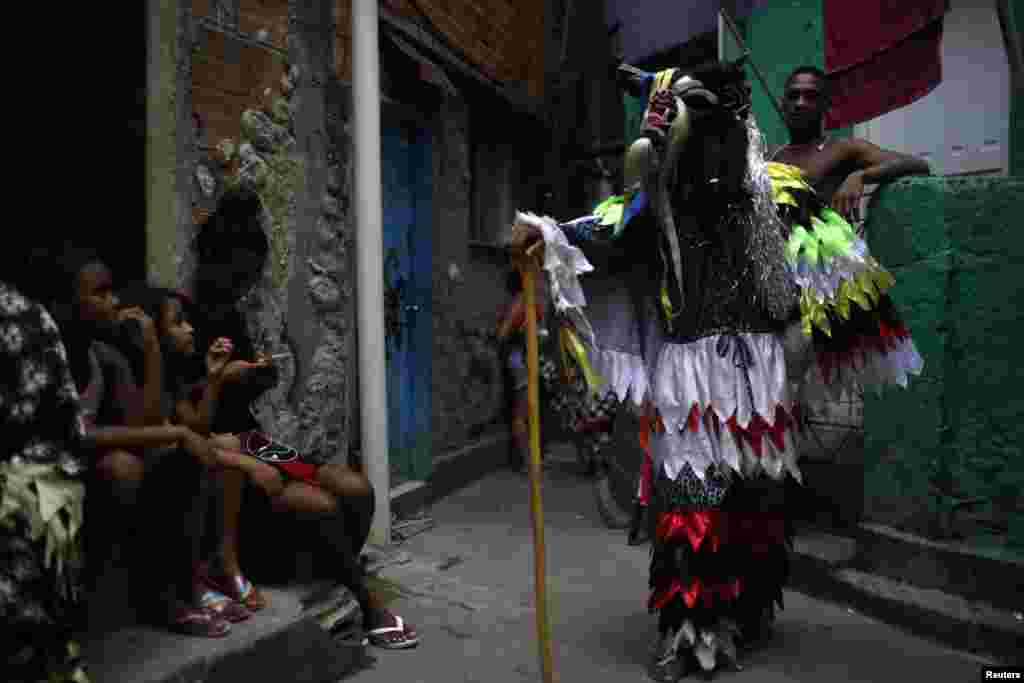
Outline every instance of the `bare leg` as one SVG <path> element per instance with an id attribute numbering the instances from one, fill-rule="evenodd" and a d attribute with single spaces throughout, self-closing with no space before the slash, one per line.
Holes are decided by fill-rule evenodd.
<path id="1" fill-rule="evenodd" d="M 364 629 L 368 632 L 380 629 L 393 628 L 397 630 L 375 633 L 372 638 L 375 644 L 384 647 L 407 647 L 419 641 L 415 629 L 403 621 L 401 630 L 397 629 L 399 618 L 387 609 L 380 598 L 369 590 L 359 556 L 367 538 L 372 520 L 375 502 L 373 489 L 364 475 L 344 466 L 330 465 L 319 468 L 318 479 L 322 486 L 337 494 L 335 511 L 317 521 L 320 541 L 332 551 L 332 564 L 340 582 L 351 590 L 361 609 Z M 289 484 L 294 492 L 309 495 L 296 484 Z"/>
<path id="2" fill-rule="evenodd" d="M 219 463 L 227 468 L 236 469 L 244 472 L 253 483 L 266 492 L 269 497 L 273 498 L 281 494 L 284 486 L 280 473 L 272 466 L 242 452 L 240 441 L 237 436 L 229 434 L 217 434 L 211 438 Z"/>
<path id="3" fill-rule="evenodd" d="M 364 497 L 370 495 L 371 485 L 366 475 L 344 464 L 327 464 L 317 469 L 317 482 L 320 487 L 332 493 L 340 498 Z"/>
<path id="4" fill-rule="evenodd" d="M 275 511 L 279 512 L 290 511 L 306 517 L 320 518 L 334 514 L 338 508 L 338 500 L 334 494 L 322 488 L 303 482 L 292 481 L 287 484 L 280 495 L 272 498 L 271 503 Z"/>
<path id="5" fill-rule="evenodd" d="M 230 576 L 241 574 L 241 569 L 239 561 L 239 543 L 240 519 L 244 486 L 246 475 L 241 470 L 227 469 L 222 474 L 223 487 L 222 508 L 222 536 L 220 546 L 220 557 L 222 564 L 222 569 Z"/>
<path id="6" fill-rule="evenodd" d="M 97 463 L 97 473 L 100 479 L 108 483 L 115 499 L 121 503 L 129 503 L 134 501 L 144 476 L 144 466 L 141 458 L 129 452 L 122 450 L 111 450 L 103 455 Z"/>
<path id="7" fill-rule="evenodd" d="M 209 568 L 208 577 L 213 587 L 254 611 L 264 608 L 267 604 L 266 599 L 257 588 L 244 579 L 240 561 L 240 519 L 246 478 L 250 479 L 273 500 L 283 492 L 285 486 L 280 473 L 272 466 L 242 452 L 240 441 L 235 435 L 219 434 L 211 438 L 218 460 L 225 468 L 221 474 L 223 485 L 221 532 L 219 566 Z"/>

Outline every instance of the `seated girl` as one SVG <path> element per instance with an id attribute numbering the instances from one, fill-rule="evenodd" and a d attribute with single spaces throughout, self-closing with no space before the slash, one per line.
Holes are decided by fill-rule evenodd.
<path id="1" fill-rule="evenodd" d="M 148 550 L 141 575 L 151 584 L 157 617 L 176 630 L 195 635 L 221 637 L 230 629 L 225 619 L 213 610 L 193 608 L 193 585 L 186 548 L 198 530 L 191 515 L 192 500 L 208 470 L 222 466 L 212 442 L 184 425 L 171 425 L 163 418 L 160 404 L 162 373 L 159 343 L 154 322 L 141 309 L 121 307 L 113 293 L 113 278 L 107 266 L 94 254 L 66 246 L 58 263 L 61 268 L 50 295 L 52 308 L 66 343 L 72 377 L 81 396 L 86 433 L 84 442 L 94 470 L 104 498 L 116 503 L 130 503 L 145 480 L 161 479 L 153 489 L 161 494 L 162 508 L 155 523 L 168 529 L 146 528 L 141 536 L 154 540 L 155 547 Z M 135 332 L 140 334 L 143 351 L 144 381 L 139 392 L 129 364 L 115 348 L 99 340 L 132 336 L 125 321 L 135 321 Z M 170 472 L 174 478 L 163 479 Z"/>
<path id="2" fill-rule="evenodd" d="M 241 503 L 245 476 L 269 496 L 273 509 L 317 520 L 342 520 L 342 533 L 321 533 L 319 540 L 327 545 L 341 573 L 340 582 L 352 591 L 360 605 L 368 641 L 382 648 L 397 649 L 412 647 L 418 643 L 416 632 L 399 617 L 390 613 L 367 588 L 358 557 L 368 535 L 374 507 L 374 491 L 363 473 L 342 464 L 319 464 L 301 456 L 296 450 L 273 441 L 260 431 L 248 429 L 239 432 L 213 434 L 211 440 L 216 447 L 219 459 L 230 466 L 224 475 L 221 546 L 216 557 L 200 574 L 207 587 L 256 611 L 267 605 L 266 597 L 244 576 L 239 560 Z M 230 421 L 220 416 L 238 411 L 225 400 L 231 389 L 239 397 L 238 387 L 254 374 L 273 375 L 273 364 L 270 358 L 258 353 L 251 361 L 237 358 L 232 340 L 221 336 L 213 341 L 205 356 L 206 379 L 176 389 L 175 421 L 200 434 L 210 434 L 216 416 L 217 427 L 230 427 Z M 149 312 L 156 321 L 168 368 L 185 366 L 194 346 L 193 331 L 187 315 L 190 304 L 183 295 L 165 290 L 154 290 L 160 296 L 152 297 Z"/>

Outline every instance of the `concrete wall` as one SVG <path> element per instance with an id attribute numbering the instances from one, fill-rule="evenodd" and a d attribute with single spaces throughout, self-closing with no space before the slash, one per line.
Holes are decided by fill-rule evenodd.
<path id="1" fill-rule="evenodd" d="M 331 3 L 277 2 L 250 7 L 247 3 L 236 24 L 214 27 L 201 21 L 215 19 L 206 3 L 196 2 L 194 14 L 186 9 L 183 30 L 190 62 L 181 90 L 188 117 L 179 134 L 179 157 L 186 169 L 179 191 L 182 203 L 193 208 L 180 230 L 178 280 L 182 286 L 190 286 L 195 263 L 189 246 L 198 228 L 228 188 L 241 185 L 256 191 L 264 205 L 264 227 L 272 249 L 265 270 L 251 295 L 236 304 L 246 317 L 251 338 L 265 351 L 293 353 L 293 357 L 279 362 L 281 382 L 256 403 L 263 426 L 275 436 L 324 461 L 346 459 L 350 444 L 350 424 L 346 398 L 351 381 L 349 357 L 352 351 L 351 307 L 350 220 L 347 211 L 349 156 L 345 133 L 329 129 L 325 88 L 334 60 L 333 32 L 321 30 L 333 21 Z"/>
<path id="2" fill-rule="evenodd" d="M 177 190 L 177 139 L 178 111 L 179 9 L 177 4 L 147 0 L 146 9 L 150 47 L 147 57 L 146 110 L 146 158 L 147 162 L 146 193 L 146 271 L 153 282 L 166 286 L 175 284 L 177 280 L 175 269 L 180 215 L 188 213 L 186 205 L 182 205 Z"/>
<path id="3" fill-rule="evenodd" d="M 1014 178 L 909 178 L 879 191 L 867 225 L 873 252 L 898 280 L 891 294 L 902 311 L 925 362 L 925 373 L 905 391 L 895 389 L 881 398 L 867 396 L 865 404 L 866 449 L 865 512 L 868 519 L 935 536 L 963 533 L 975 546 L 997 551 L 1024 550 L 1024 517 L 1021 513 L 1024 470 L 1021 448 L 1024 407 L 1018 388 L 1024 376 L 1018 361 L 1020 322 L 1018 301 L 1024 293 L 1019 276 L 1024 248 L 1011 217 L 1024 199 L 1024 181 Z M 969 510 L 949 515 L 958 502 L 979 499 L 973 520 Z"/>
<path id="4" fill-rule="evenodd" d="M 463 97 L 448 97 L 442 102 L 435 139 L 435 211 L 433 297 L 434 346 L 432 394 L 434 418 L 434 451 L 436 456 L 458 448 L 477 437 L 492 424 L 501 424 L 502 382 L 495 341 L 491 338 L 497 306 L 503 301 L 503 255 L 495 249 L 483 245 L 473 246 L 471 191 L 476 170 L 471 159 L 471 136 L 478 127 L 484 129 L 494 122 L 483 105 L 474 106 Z M 477 182 L 498 182 L 497 178 L 482 177 Z M 453 264 L 460 276 L 452 280 L 450 273 Z M 501 226 L 494 226 L 492 237 L 497 238 Z M 505 219 L 510 225 L 512 215 Z"/>
<path id="5" fill-rule="evenodd" d="M 276 436 L 326 460 L 342 459 L 359 442 L 354 329 L 354 276 L 352 220 L 351 91 L 339 65 L 347 65 L 347 34 L 339 25 L 348 18 L 345 3 L 280 2 L 244 4 L 236 25 L 211 28 L 209 2 L 185 3 L 180 28 L 181 51 L 187 62 L 179 80 L 178 199 L 189 210 L 180 228 L 176 251 L 178 284 L 188 285 L 194 271 L 194 257 L 187 245 L 228 187 L 241 184 L 257 190 L 264 201 L 265 227 L 273 251 L 257 289 L 239 306 L 248 318 L 251 335 L 273 351 L 293 351 L 295 360 L 282 363 L 282 383 L 259 403 L 261 420 Z M 534 171 L 543 155 L 543 136 L 536 125 L 505 111 L 505 103 L 463 79 L 454 78 L 459 92 L 445 95 L 418 82 L 406 64 L 387 74 L 394 62 L 384 59 L 382 85 L 385 97 L 402 103 L 434 137 L 433 314 L 433 449 L 436 456 L 464 447 L 492 429 L 504 429 L 503 387 L 493 330 L 496 307 L 504 300 L 504 252 L 473 242 L 473 182 L 499 184 L 501 192 L 518 200 L 509 210 L 532 207 Z M 475 135 L 493 137 L 496 124 L 509 143 L 525 130 L 537 131 L 534 144 L 518 144 L 524 172 L 505 178 L 494 177 L 477 168 L 470 155 Z M 492 228 L 487 240 L 493 243 L 512 218 L 511 212 Z M 205 192 L 199 177 L 213 179 L 213 188 Z"/>

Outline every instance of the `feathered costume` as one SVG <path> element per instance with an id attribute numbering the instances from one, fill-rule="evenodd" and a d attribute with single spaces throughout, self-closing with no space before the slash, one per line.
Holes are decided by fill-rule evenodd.
<path id="1" fill-rule="evenodd" d="M 870 254 L 866 244 L 840 215 L 823 204 L 806 181 L 799 168 L 770 161 L 767 166 L 780 216 L 790 228 L 786 250 L 787 267 L 800 288 L 800 314 L 802 337 L 812 343 L 813 361 L 801 376 L 806 400 L 816 404 L 827 399 L 838 400 L 842 393 L 857 386 L 871 386 L 878 390 L 893 384 L 906 388 L 909 374 L 921 374 L 923 362 L 887 291 L 896 281 Z"/>
<path id="2" fill-rule="evenodd" d="M 721 656 L 735 664 L 738 644 L 756 639 L 782 603 L 792 536 L 785 509 L 784 478 L 801 479 L 794 440 L 801 422 L 786 364 L 798 369 L 812 353 L 818 361 L 806 376 L 834 389 L 858 381 L 906 383 L 906 372 L 920 372 L 920 359 L 884 291 L 893 280 L 870 256 L 864 244 L 838 215 L 822 207 L 796 168 L 765 162 L 762 138 L 749 111 L 749 91 L 740 64 L 714 65 L 685 76 L 674 70 L 644 77 L 650 94 L 643 135 L 626 154 L 626 196 L 606 200 L 589 216 L 563 224 L 530 214 L 517 214 L 517 221 L 541 231 L 545 244 L 543 265 L 563 328 L 560 334 L 595 391 L 611 390 L 636 408 L 653 407 L 652 433 L 646 439 L 652 455 L 650 609 L 659 613 L 659 641 L 652 672 L 659 679 L 674 680 L 691 668 L 714 669 Z M 605 265 L 598 274 L 580 246 Z"/>

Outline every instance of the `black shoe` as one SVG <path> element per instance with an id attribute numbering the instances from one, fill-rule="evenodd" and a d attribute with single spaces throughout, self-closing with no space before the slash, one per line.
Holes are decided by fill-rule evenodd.
<path id="1" fill-rule="evenodd" d="M 628 536 L 627 543 L 632 546 L 643 545 L 649 541 L 647 518 L 647 506 L 643 505 L 638 500 L 634 505 L 633 513 Z"/>

